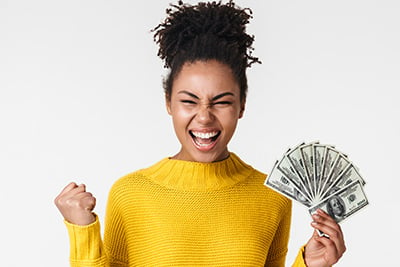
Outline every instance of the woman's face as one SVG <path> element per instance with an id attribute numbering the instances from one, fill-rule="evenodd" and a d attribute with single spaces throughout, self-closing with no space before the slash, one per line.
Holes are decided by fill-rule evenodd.
<path id="1" fill-rule="evenodd" d="M 180 151 L 173 157 L 177 159 L 200 162 L 210 162 L 222 160 L 229 156 L 227 146 L 235 130 L 238 119 L 242 117 L 244 109 L 244 102 L 240 98 L 240 89 L 238 84 L 235 80 L 230 68 L 226 65 L 214 60 L 207 61 L 198 61 L 185 64 L 173 82 L 171 96 L 169 100 L 167 99 L 167 109 L 172 118 L 176 134 L 182 146 Z"/>

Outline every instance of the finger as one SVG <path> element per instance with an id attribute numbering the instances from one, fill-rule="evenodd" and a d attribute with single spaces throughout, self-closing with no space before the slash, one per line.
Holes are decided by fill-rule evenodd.
<path id="1" fill-rule="evenodd" d="M 318 236 L 317 241 L 324 245 L 327 249 L 328 253 L 328 258 L 330 259 L 331 263 L 332 264 L 336 263 L 343 255 L 346 250 L 346 247 L 344 243 L 344 239 L 342 237 L 339 241 L 341 242 L 336 242 L 337 239 L 333 238 L 329 238 L 319 237 Z"/>
<path id="2" fill-rule="evenodd" d="M 64 188 L 64 190 L 57 196 L 56 201 L 58 198 L 58 201 L 62 201 L 62 199 L 67 199 L 72 197 L 79 193 L 87 191 L 86 190 L 86 186 L 83 184 L 77 185 L 76 183 L 72 182 Z"/>
<path id="3" fill-rule="evenodd" d="M 71 191 L 72 193 L 74 189 L 78 187 L 78 185 L 74 182 L 72 182 L 63 188 L 63 189 L 59 194 L 54 200 L 54 202 L 57 207 L 62 206 L 65 198 L 65 196 L 71 195 Z"/>
<path id="4" fill-rule="evenodd" d="M 338 223 L 328 214 L 321 209 L 318 209 L 316 215 L 320 217 L 321 219 L 322 220 L 326 222 L 324 223 L 331 225 L 333 227 Z"/>
<path id="5" fill-rule="evenodd" d="M 317 230 L 318 230 L 324 234 L 324 235 L 320 237 L 326 237 L 326 238 L 331 240 L 339 247 L 343 243 L 342 239 L 343 240 L 341 233 L 334 229 L 333 229 L 330 227 L 321 223 L 313 222 L 311 224 L 314 229 Z M 316 235 L 314 232 L 313 237 L 319 237 L 321 236 L 317 233 Z"/>
<path id="6" fill-rule="evenodd" d="M 84 184 L 80 184 L 73 190 L 76 190 L 78 192 L 85 192 L 86 190 L 86 185 Z"/>
<path id="7" fill-rule="evenodd" d="M 76 192 L 70 191 L 60 198 L 58 202 L 59 202 L 61 207 L 80 208 L 82 208 L 81 201 L 83 198 L 88 197 L 92 197 L 92 194 L 88 192 Z"/>
<path id="8" fill-rule="evenodd" d="M 67 198 L 72 197 L 73 197 L 78 194 L 84 192 L 86 192 L 86 186 L 83 184 L 79 184 L 79 185 L 63 194 L 63 197 Z"/>
<path id="9" fill-rule="evenodd" d="M 68 192 L 77 187 L 79 186 L 74 182 L 72 182 L 70 183 L 66 186 L 64 188 L 60 193 L 60 195 L 64 194 L 64 193 Z"/>
<path id="10" fill-rule="evenodd" d="M 96 204 L 96 199 L 97 198 L 93 197 L 90 193 L 84 196 L 80 199 L 80 204 L 81 208 L 82 208 L 88 211 L 92 211 L 94 208 Z"/>
<path id="11" fill-rule="evenodd" d="M 343 253 L 341 253 L 335 243 L 330 239 L 323 237 L 315 237 L 316 241 L 323 245 L 326 249 L 326 253 L 325 253 L 328 264 L 330 265 L 334 264 L 339 260 Z"/>
<path id="12" fill-rule="evenodd" d="M 313 216 L 313 222 L 311 223 L 312 227 L 321 231 L 327 234 L 331 237 L 334 237 L 341 238 L 343 235 L 341 228 L 338 223 L 332 223 L 328 221 L 326 221 L 316 216 Z"/>
<path id="13" fill-rule="evenodd" d="M 317 230 L 314 226 L 313 224 L 312 226 L 314 229 L 313 233 L 312 238 L 315 238 L 320 237 L 320 236 Z"/>
<path id="14" fill-rule="evenodd" d="M 312 223 L 312 227 L 319 230 L 328 235 L 330 240 L 335 243 L 335 245 L 340 252 L 341 250 L 342 254 L 346 250 L 344 242 L 343 233 L 340 226 L 336 223 L 334 223 L 333 227 L 331 223 L 326 224 L 326 221 L 319 219 L 321 218 L 316 218 Z M 315 217 L 317 216 L 313 216 L 313 218 Z"/>
<path id="15" fill-rule="evenodd" d="M 327 214 L 322 211 L 323 210 L 318 210 L 317 213 L 312 216 L 313 220 L 319 224 L 327 226 L 333 230 L 336 231 L 342 235 L 342 231 L 340 225 L 332 218 Z"/>
<path id="16" fill-rule="evenodd" d="M 95 201 L 95 197 L 92 194 L 92 193 L 84 191 L 85 192 L 81 192 L 75 195 L 74 194 L 73 200 L 79 203 L 80 202 L 81 202 L 85 199 L 89 198 L 93 198 Z"/>

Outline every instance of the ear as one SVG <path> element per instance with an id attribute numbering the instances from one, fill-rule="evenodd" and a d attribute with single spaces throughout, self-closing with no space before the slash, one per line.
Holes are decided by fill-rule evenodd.
<path id="1" fill-rule="evenodd" d="M 239 115 L 239 119 L 243 117 L 245 109 L 246 100 L 242 100 L 244 101 L 241 101 L 241 106 Z"/>
<path id="2" fill-rule="evenodd" d="M 171 107 L 171 101 L 169 97 L 167 96 L 165 96 L 165 101 L 167 112 L 170 116 L 172 114 Z"/>

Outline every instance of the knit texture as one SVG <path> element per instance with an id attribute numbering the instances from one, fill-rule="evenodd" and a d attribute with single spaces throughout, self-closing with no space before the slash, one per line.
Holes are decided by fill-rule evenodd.
<path id="1" fill-rule="evenodd" d="M 104 238 L 104 249 L 100 236 L 99 220 L 88 226 L 78 226 L 67 223 L 71 246 L 71 266 L 265 266 L 284 266 L 288 243 L 291 213 L 291 201 L 263 185 L 266 176 L 245 163 L 232 153 L 228 159 L 213 163 L 202 163 L 177 160 L 166 158 L 150 167 L 128 175 L 118 180 L 111 189 L 107 208 Z M 301 252 L 293 266 L 304 266 Z"/>

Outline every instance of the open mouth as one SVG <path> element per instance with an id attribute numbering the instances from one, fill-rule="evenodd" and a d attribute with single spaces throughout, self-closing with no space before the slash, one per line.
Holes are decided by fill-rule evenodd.
<path id="1" fill-rule="evenodd" d="M 212 148 L 216 142 L 221 133 L 221 131 L 204 132 L 190 131 L 189 131 L 194 143 L 199 149 L 204 150 L 208 150 Z"/>

